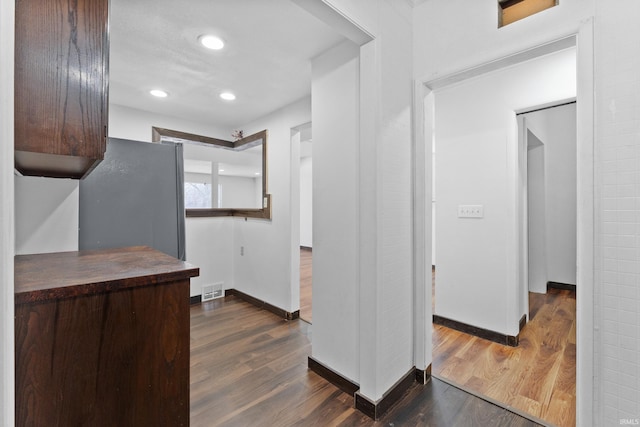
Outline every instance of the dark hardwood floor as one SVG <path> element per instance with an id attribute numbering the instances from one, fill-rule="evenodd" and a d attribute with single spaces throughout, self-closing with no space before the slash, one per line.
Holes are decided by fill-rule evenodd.
<path id="1" fill-rule="evenodd" d="M 307 358 L 310 354 L 312 326 L 301 320 L 286 321 L 271 313 L 257 308 L 233 296 L 191 306 L 191 363 L 190 418 L 192 426 L 434 426 L 452 427 L 461 426 L 533 426 L 537 424 L 436 379 L 425 385 L 414 384 L 382 420 L 374 422 L 353 408 L 353 397 L 344 393 L 314 373 L 307 369 Z"/>

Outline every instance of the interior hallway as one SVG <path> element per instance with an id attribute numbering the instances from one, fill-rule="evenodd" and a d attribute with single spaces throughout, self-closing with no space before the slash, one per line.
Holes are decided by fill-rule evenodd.
<path id="1" fill-rule="evenodd" d="M 311 325 L 300 320 L 286 321 L 269 312 L 255 307 L 233 296 L 191 306 L 190 424 L 194 427 L 205 426 L 362 426 L 385 425 L 410 426 L 417 425 L 450 427 L 475 425 L 482 426 L 533 426 L 537 424 L 436 379 L 425 385 L 414 384 L 397 404 L 379 421 L 375 422 L 353 408 L 353 397 L 341 391 L 307 368 L 307 359 L 311 352 Z"/>

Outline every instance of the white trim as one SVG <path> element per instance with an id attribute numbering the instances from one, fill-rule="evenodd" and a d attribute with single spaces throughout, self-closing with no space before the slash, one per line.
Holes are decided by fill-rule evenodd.
<path id="1" fill-rule="evenodd" d="M 424 79 L 423 83 L 433 90 L 439 89 L 487 73 L 501 69 L 527 61 L 532 59 L 573 47 L 576 45 L 576 35 L 571 35 L 562 38 L 503 57 L 442 76 L 431 79 Z"/>
<path id="2" fill-rule="evenodd" d="M 564 99 L 550 102 L 528 107 L 515 110 L 516 115 L 520 115 L 525 114 L 539 110 L 557 107 L 568 104 L 576 102 L 576 97 L 572 97 L 570 98 Z"/>
<path id="3" fill-rule="evenodd" d="M 593 18 L 580 24 L 577 41 L 577 192 L 577 271 L 576 320 L 577 324 L 576 339 L 576 426 L 589 426 L 594 425 L 594 306 L 594 205 L 594 125 L 595 121 L 594 64 L 594 41 Z"/>
<path id="4" fill-rule="evenodd" d="M 2 78 L 0 82 L 0 227 L 0 344 L 0 411 L 1 416 L 0 425 L 11 426 L 15 425 L 14 346 L 14 258 L 15 239 L 14 234 L 14 87 L 14 28 L 15 2 L 11 0 L 0 0 L 0 62 L 2 66 Z"/>
<path id="5" fill-rule="evenodd" d="M 291 311 L 299 310 L 301 306 L 300 301 L 300 134 L 298 127 L 291 128 L 290 143 L 290 206 L 290 258 L 290 303 Z"/>
<path id="6" fill-rule="evenodd" d="M 431 154 L 431 146 L 427 146 L 427 139 L 424 133 L 427 120 L 425 104 L 427 95 L 427 91 L 424 85 L 419 82 L 414 82 L 413 101 L 413 135 L 411 139 L 413 155 L 412 171 L 413 181 L 413 204 L 412 209 L 413 225 L 413 364 L 418 369 L 425 370 L 431 362 L 432 356 L 431 331 L 427 326 L 427 316 L 431 315 L 427 307 L 431 307 L 431 294 L 428 290 L 428 284 L 431 284 L 430 267 L 427 272 L 427 260 L 431 260 L 431 246 L 427 244 L 431 239 L 431 228 L 426 225 L 431 223 L 431 205 L 427 196 L 427 188 L 431 188 L 431 164 L 427 159 Z"/>
<path id="7" fill-rule="evenodd" d="M 360 394 L 374 401 L 381 397 L 377 372 L 380 336 L 379 316 L 380 290 L 379 282 L 382 275 L 379 249 L 380 245 L 381 227 L 379 216 L 382 201 L 379 180 L 379 163 L 381 162 L 379 138 L 375 130 L 379 121 L 379 90 L 380 86 L 378 41 L 374 40 L 360 47 L 359 74 L 360 78 L 359 93 L 359 111 L 360 117 L 358 141 L 357 190 L 358 197 L 355 217 L 359 219 L 357 233 L 357 280 L 356 299 L 358 342 L 358 382 L 360 386 Z"/>
<path id="8" fill-rule="evenodd" d="M 293 0 L 291 1 L 323 22 L 348 39 L 360 46 L 365 44 L 374 39 L 374 36 L 368 31 L 328 2 L 325 0 Z"/>
<path id="9" fill-rule="evenodd" d="M 413 109 L 413 135 L 412 139 L 413 161 L 413 229 L 414 237 L 413 241 L 414 327 L 414 366 L 418 369 L 424 370 L 432 363 L 432 294 L 431 290 L 432 228 L 432 205 L 433 201 L 431 196 L 432 182 L 432 162 L 433 148 L 432 133 L 426 135 L 426 129 L 433 129 L 433 92 L 418 80 L 414 84 Z"/>

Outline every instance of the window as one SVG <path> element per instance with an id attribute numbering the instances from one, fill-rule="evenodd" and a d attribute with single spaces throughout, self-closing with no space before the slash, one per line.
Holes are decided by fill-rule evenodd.
<path id="1" fill-rule="evenodd" d="M 211 184 L 204 183 L 184 182 L 184 200 L 185 208 L 212 208 L 212 193 Z"/>
<path id="2" fill-rule="evenodd" d="M 502 27 L 535 14 L 542 11 L 558 5 L 559 0 L 498 0 L 499 23 L 497 27 Z"/>

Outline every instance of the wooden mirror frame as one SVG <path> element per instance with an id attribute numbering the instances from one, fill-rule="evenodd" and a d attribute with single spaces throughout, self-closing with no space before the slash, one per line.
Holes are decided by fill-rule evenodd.
<path id="1" fill-rule="evenodd" d="M 258 218 L 271 220 L 272 216 L 272 209 L 271 196 L 267 191 L 267 145 L 268 131 L 264 130 L 254 134 L 247 136 L 235 141 L 230 141 L 161 128 L 156 127 L 152 127 L 152 142 L 161 142 L 165 141 L 182 143 L 197 144 L 207 146 L 214 146 L 236 151 L 240 151 L 246 149 L 262 144 L 262 208 L 191 208 L 185 209 L 186 217 L 225 217 L 230 216 Z"/>

